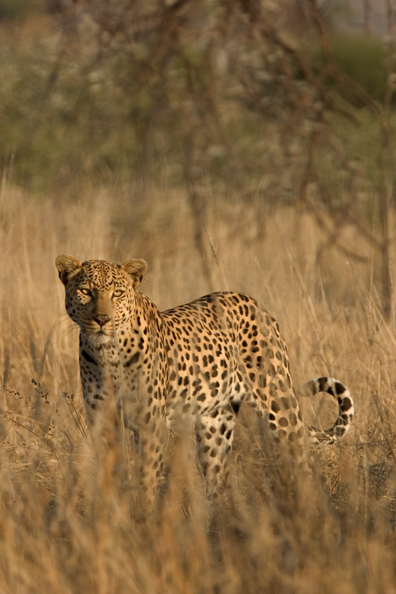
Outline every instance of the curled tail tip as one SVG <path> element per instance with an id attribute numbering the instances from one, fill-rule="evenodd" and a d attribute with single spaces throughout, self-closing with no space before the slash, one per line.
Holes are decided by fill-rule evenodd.
<path id="1" fill-rule="evenodd" d="M 311 396 L 321 392 L 326 392 L 335 398 L 338 402 L 339 412 L 337 419 L 330 429 L 322 431 L 313 427 L 309 428 L 310 437 L 313 443 L 334 443 L 343 437 L 348 431 L 352 423 L 354 414 L 354 404 L 353 399 L 348 388 L 338 380 L 334 378 L 324 376 L 311 380 L 302 386 L 298 393 L 304 396 Z"/>

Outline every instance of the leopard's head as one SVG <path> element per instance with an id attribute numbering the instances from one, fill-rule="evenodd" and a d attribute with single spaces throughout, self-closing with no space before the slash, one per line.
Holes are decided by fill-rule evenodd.
<path id="1" fill-rule="evenodd" d="M 147 269 L 145 261 L 141 259 L 132 259 L 120 265 L 100 260 L 92 260 L 81 263 L 72 256 L 59 255 L 56 259 L 56 266 L 60 279 L 65 286 L 66 298 L 66 310 L 71 319 L 78 324 L 81 330 L 93 345 L 100 345 L 110 341 L 124 325 L 128 325 L 133 317 L 135 305 L 135 291 Z"/>

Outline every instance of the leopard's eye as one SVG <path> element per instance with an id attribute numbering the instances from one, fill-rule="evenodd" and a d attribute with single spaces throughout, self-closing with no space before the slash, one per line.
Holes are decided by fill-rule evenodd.
<path id="1" fill-rule="evenodd" d="M 124 293 L 124 291 L 120 289 L 116 289 L 113 293 L 113 296 L 117 298 L 121 297 Z"/>
<path id="2" fill-rule="evenodd" d="M 79 290 L 83 295 L 88 296 L 92 296 L 92 293 L 90 289 L 86 288 L 80 288 Z"/>

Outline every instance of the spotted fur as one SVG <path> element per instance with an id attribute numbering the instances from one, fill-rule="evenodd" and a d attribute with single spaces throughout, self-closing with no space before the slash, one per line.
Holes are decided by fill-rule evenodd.
<path id="1" fill-rule="evenodd" d="M 227 458 L 232 446 L 236 416 L 242 402 L 248 402 L 267 422 L 275 443 L 282 445 L 296 457 L 301 459 L 305 434 L 315 443 L 331 443 L 342 437 L 349 429 L 353 416 L 353 401 L 347 388 L 337 380 L 325 377 L 310 381 L 302 387 L 305 394 L 328 392 L 338 401 L 339 415 L 333 426 L 325 432 L 303 424 L 297 399 L 293 390 L 287 351 L 276 321 L 251 297 L 234 292 L 214 293 L 161 313 L 148 297 L 136 290 L 147 268 L 143 260 L 130 260 L 121 266 L 105 261 L 93 260 L 81 263 L 71 256 L 60 256 L 55 260 L 59 275 L 66 288 L 66 309 L 71 319 L 80 326 L 80 372 L 86 409 L 90 423 L 94 422 L 105 401 L 115 394 L 126 425 L 139 437 L 142 483 L 147 492 L 154 489 L 162 475 L 165 444 L 164 422 L 169 426 L 183 418 L 190 419 L 195 425 L 199 458 L 205 477 L 209 496 L 216 499 L 227 480 Z"/>

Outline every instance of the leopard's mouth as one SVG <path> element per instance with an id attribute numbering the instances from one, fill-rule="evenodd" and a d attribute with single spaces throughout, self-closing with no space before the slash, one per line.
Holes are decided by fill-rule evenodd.
<path id="1" fill-rule="evenodd" d="M 98 323 L 94 325 L 90 325 L 84 328 L 84 333 L 90 342 L 99 344 L 103 344 L 107 342 L 111 341 L 114 335 L 112 324 L 107 324 L 101 327 Z"/>

